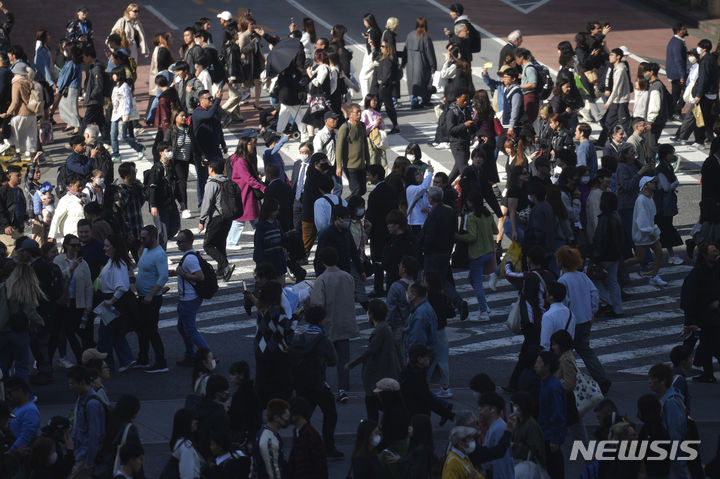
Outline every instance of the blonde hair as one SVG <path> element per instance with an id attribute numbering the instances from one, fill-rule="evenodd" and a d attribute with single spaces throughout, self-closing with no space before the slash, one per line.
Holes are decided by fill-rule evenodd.
<path id="1" fill-rule="evenodd" d="M 122 48 L 126 49 L 130 49 L 131 45 L 130 42 L 125 33 L 124 30 L 119 29 L 117 30 L 112 31 L 113 34 L 117 34 L 120 38 L 121 39 L 120 44 Z"/>
<path id="2" fill-rule="evenodd" d="M 398 18 L 394 17 L 389 17 L 386 22 L 386 28 L 392 31 L 396 30 L 399 24 L 399 22 Z"/>
<path id="3" fill-rule="evenodd" d="M 130 17 L 129 15 L 131 10 L 135 9 L 139 9 L 139 4 L 135 3 L 129 3 L 124 12 L 124 16 L 129 19 Z"/>
<path id="4" fill-rule="evenodd" d="M 28 303 L 34 306 L 38 306 L 40 299 L 45 300 L 47 298 L 39 286 L 39 281 L 35 272 L 29 264 L 25 263 L 17 263 L 11 274 L 5 282 L 8 301 L 14 301 L 23 304 Z"/>

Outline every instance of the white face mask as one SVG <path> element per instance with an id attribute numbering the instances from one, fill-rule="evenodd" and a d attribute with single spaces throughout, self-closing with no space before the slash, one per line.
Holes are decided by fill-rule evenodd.
<path id="1" fill-rule="evenodd" d="M 105 185 L 104 178 L 102 177 L 95 179 L 95 182 L 98 186 L 103 187 Z"/>
<path id="2" fill-rule="evenodd" d="M 309 155 L 305 154 L 300 154 L 299 158 L 301 162 L 306 162 L 309 157 Z"/>
<path id="3" fill-rule="evenodd" d="M 370 442 L 373 447 L 377 447 L 379 444 L 381 440 L 381 436 L 379 435 L 374 435 L 371 440 Z"/>
<path id="4" fill-rule="evenodd" d="M 585 176 L 581 177 L 581 183 L 583 184 L 587 184 L 589 182 L 590 178 L 589 176 Z"/>
<path id="5" fill-rule="evenodd" d="M 704 50 L 698 46 L 697 48 L 696 46 L 696 51 L 698 55 L 702 55 Z"/>
<path id="6" fill-rule="evenodd" d="M 211 365 L 210 369 L 215 371 L 216 365 L 217 364 L 215 359 L 212 359 L 211 361 Z"/>
<path id="7" fill-rule="evenodd" d="M 52 465 L 56 463 L 58 458 L 58 454 L 56 451 L 52 453 L 49 458 L 49 464 Z"/>
<path id="8" fill-rule="evenodd" d="M 479 141 L 476 141 L 472 143 L 470 149 L 471 151 L 477 148 L 479 145 L 480 144 Z"/>
<path id="9" fill-rule="evenodd" d="M 175 76 L 174 79 L 174 83 L 176 84 L 180 84 L 182 82 L 182 78 L 179 76 Z"/>
<path id="10" fill-rule="evenodd" d="M 415 159 L 415 155 L 411 154 L 407 154 L 406 157 L 409 160 L 407 161 L 413 162 Z"/>
<path id="11" fill-rule="evenodd" d="M 562 168 L 558 166 L 556 166 L 553 171 L 554 174 L 559 176 L 562 172 Z"/>
<path id="12" fill-rule="evenodd" d="M 476 443 L 477 442 L 473 441 L 467 446 L 465 453 L 470 454 L 474 452 L 476 447 Z"/>
<path id="13" fill-rule="evenodd" d="M 527 196 L 529 201 L 532 203 L 534 202 L 533 199 L 532 195 L 529 195 Z"/>
<path id="14" fill-rule="evenodd" d="M 165 156 L 167 160 L 172 160 L 174 156 L 173 151 L 169 151 L 167 152 L 166 152 Z"/>
<path id="15" fill-rule="evenodd" d="M 361 208 L 357 210 L 356 213 L 357 216 L 361 217 L 365 214 L 365 210 L 362 208 Z"/>
<path id="16" fill-rule="evenodd" d="M 688 60 L 690 64 L 695 64 L 697 62 L 697 58 L 694 56 L 690 56 L 689 55 Z"/>

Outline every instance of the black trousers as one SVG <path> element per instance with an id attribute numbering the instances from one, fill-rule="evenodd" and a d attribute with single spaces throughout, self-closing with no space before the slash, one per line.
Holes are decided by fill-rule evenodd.
<path id="1" fill-rule="evenodd" d="M 393 94 L 393 90 L 392 86 L 380 86 L 378 89 L 378 97 L 381 104 L 378 107 L 378 111 L 383 104 L 386 112 L 392 123 L 393 127 L 397 127 L 397 114 L 392 100 Z"/>
<path id="2" fill-rule="evenodd" d="M 701 138 L 705 141 L 712 142 L 714 137 L 713 128 L 715 121 L 714 115 L 716 111 L 717 100 L 711 100 L 702 95 L 700 99 L 700 106 L 703 118 L 705 124 L 704 128 L 701 128 Z"/>
<path id="3" fill-rule="evenodd" d="M 465 143 L 451 143 L 451 151 L 454 161 L 454 165 L 449 175 L 449 182 L 452 183 L 462 172 L 468 164 L 470 157 L 469 145 Z"/>
<path id="4" fill-rule="evenodd" d="M 697 128 L 695 118 L 691 108 L 682 117 L 682 122 L 675 134 L 676 137 L 682 140 L 688 140 L 691 134 L 694 134 L 695 141 L 699 143 L 704 137 L 704 131 L 700 131 L 701 129 Z"/>
<path id="5" fill-rule="evenodd" d="M 627 133 L 629 132 L 631 127 L 630 115 L 628 103 L 619 103 L 621 104 L 611 103 L 605 116 L 605 121 L 603 126 L 610 132 L 617 125 L 621 125 Z"/>
<path id="6" fill-rule="evenodd" d="M 551 479 L 564 479 L 564 460 L 562 451 L 559 447 L 557 451 L 551 452 L 549 442 L 546 441 L 546 469 Z"/>
<path id="7" fill-rule="evenodd" d="M 348 168 L 343 169 L 348 180 L 351 196 L 362 196 L 367 192 L 366 185 L 366 172 L 364 169 Z"/>
<path id="8" fill-rule="evenodd" d="M 188 207 L 187 194 L 187 181 L 189 173 L 189 161 L 181 161 L 173 160 L 173 164 L 175 172 L 178 178 L 179 185 L 180 191 L 181 202 L 186 205 L 186 209 Z"/>
<path id="9" fill-rule="evenodd" d="M 322 390 L 297 392 L 297 396 L 305 398 L 311 406 L 311 417 L 315 409 L 318 405 L 323 414 L 322 432 L 323 442 L 326 449 L 335 450 L 335 442 L 334 435 L 338 418 L 334 394 L 325 386 Z"/>
<path id="10" fill-rule="evenodd" d="M 540 345 L 540 329 L 533 323 L 527 322 L 522 327 L 522 333 L 525 338 L 521 347 L 520 356 L 522 356 L 529 347 Z M 511 375 L 509 382 L 510 388 L 514 390 L 517 389 L 519 377 L 522 370 L 520 361 L 518 360 Z"/>
<path id="11" fill-rule="evenodd" d="M 102 105 L 90 105 L 86 107 L 85 114 L 81 121 L 81 134 L 83 133 L 85 128 L 90 124 L 96 124 L 100 128 L 103 139 L 106 143 L 110 141 L 109 136 L 105 136 L 105 117 L 103 107 Z"/>
<path id="12" fill-rule="evenodd" d="M 704 375 L 709 376 L 713 376 L 713 359 L 717 358 L 720 363 L 720 324 L 716 318 L 715 321 L 708 321 L 701 327 L 699 345 L 696 354 L 696 361 L 700 363 Z"/>
<path id="13" fill-rule="evenodd" d="M 682 98 L 682 94 L 684 89 L 684 85 L 680 83 L 680 79 L 676 80 L 671 80 L 671 91 L 673 106 L 673 113 L 679 115 L 680 115 L 684 105 L 685 104 Z"/>
<path id="14" fill-rule="evenodd" d="M 226 254 L 226 240 L 233 220 L 226 220 L 219 216 L 212 217 L 206 226 L 205 238 L 203 247 L 208 254 L 216 261 L 218 265 L 217 269 L 218 275 L 222 275 L 226 270 L 228 266 L 228 262 Z"/>
<path id="15" fill-rule="evenodd" d="M 78 329 L 81 317 L 85 311 L 71 306 L 59 308 L 59 314 L 50 331 L 50 335 L 48 347 L 49 357 L 52 358 L 56 352 L 61 332 L 63 333 L 71 348 L 78 364 L 80 364 L 82 353 L 84 349 L 80 338 Z"/>
<path id="16" fill-rule="evenodd" d="M 165 352 L 163 343 L 158 330 L 159 314 L 163 300 L 162 295 L 155 295 L 150 303 L 144 303 L 144 296 L 138 296 L 138 303 L 139 318 L 138 339 L 139 346 L 138 361 L 139 364 L 145 364 L 149 363 L 149 348 L 151 344 L 155 354 L 156 363 L 161 364 L 165 363 Z"/>

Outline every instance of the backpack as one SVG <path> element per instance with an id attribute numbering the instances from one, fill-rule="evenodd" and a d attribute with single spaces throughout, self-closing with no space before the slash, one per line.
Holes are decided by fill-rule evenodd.
<path id="1" fill-rule="evenodd" d="M 554 82 L 547 67 L 534 60 L 531 64 L 535 69 L 537 73 L 537 81 L 536 92 L 538 93 L 540 100 L 545 100 L 551 96 L 554 86 Z"/>
<path id="2" fill-rule="evenodd" d="M 185 259 L 189 254 L 193 254 L 197 257 L 199 264 L 204 276 L 204 279 L 195 283 L 196 284 L 189 283 L 195 291 L 198 297 L 205 299 L 211 299 L 218 290 L 219 286 L 218 287 L 217 276 L 215 270 L 199 253 L 195 252 L 193 253 L 186 253 L 182 258 L 180 264 L 182 265 Z M 181 280 L 185 281 L 184 278 Z"/>
<path id="3" fill-rule="evenodd" d="M 55 192 L 58 199 L 62 198 L 66 194 L 67 188 L 67 171 L 65 165 L 60 165 L 57 170 Z"/>
<path id="4" fill-rule="evenodd" d="M 29 99 L 26 106 L 32 113 L 37 114 L 41 113 L 44 107 L 44 90 L 41 84 L 36 81 L 32 81 L 32 88 Z"/>
<path id="5" fill-rule="evenodd" d="M 143 193 L 145 198 L 149 200 L 149 192 L 151 184 L 150 181 L 150 175 L 152 168 L 148 169 L 143 172 Z"/>
<path id="6" fill-rule="evenodd" d="M 127 58 L 127 65 L 130 75 L 131 79 L 132 77 L 133 83 L 137 78 L 137 63 L 136 61 L 133 57 L 129 56 Z"/>
<path id="7" fill-rule="evenodd" d="M 233 181 L 229 179 L 225 181 L 209 180 L 218 184 L 220 191 L 220 213 L 223 219 L 227 219 L 234 220 L 240 218 L 243 214 L 242 191 L 238 185 Z"/>
<path id="8" fill-rule="evenodd" d="M 112 468 L 116 451 L 111 448 L 107 449 L 108 445 L 104 437 L 100 441 L 99 448 L 95 463 L 95 477 L 106 477 L 113 474 Z M 78 414 L 81 407 L 86 424 L 88 424 L 87 405 L 91 400 L 96 400 L 102 405 L 105 413 L 105 425 L 104 430 L 106 434 L 111 428 L 113 408 L 105 403 L 97 394 L 93 394 L 83 403 L 78 405 Z"/>
<path id="9" fill-rule="evenodd" d="M 480 34 L 474 27 L 470 22 L 466 22 L 467 27 L 469 35 L 469 39 L 470 51 L 473 53 L 479 53 L 481 50 L 481 38 Z"/>
<path id="10" fill-rule="evenodd" d="M 93 160 L 94 164 L 92 169 L 98 169 L 102 171 L 105 184 L 110 184 L 114 182 L 114 169 L 112 159 L 110 154 L 106 148 L 100 143 L 98 143 L 98 152 L 96 156 Z"/>

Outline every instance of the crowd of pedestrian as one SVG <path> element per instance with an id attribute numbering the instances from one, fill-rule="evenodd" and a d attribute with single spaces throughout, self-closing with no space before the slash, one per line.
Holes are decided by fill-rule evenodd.
<path id="1" fill-rule="evenodd" d="M 0 474 L 11 478 L 142 478 L 144 450 L 135 421 L 142 405 L 134 394 L 109 395 L 102 382 L 136 368 L 156 375 L 171 371 L 158 324 L 172 276 L 177 282 L 177 328 L 186 349 L 174 365 L 193 369 L 184 408 L 175 412 L 163 478 L 328 478 L 328 460 L 344 456 L 336 445 L 335 431 L 342 405 L 350 401 L 350 370 L 360 365 L 366 414 L 357 428 L 348 477 L 473 478 L 564 477 L 569 438 L 588 440 L 582 416 L 593 409 L 600 424 L 593 436 L 602 439 L 695 439 L 687 380 L 693 362 L 703 370 L 693 381 L 714 383 L 713 358 L 720 360 L 720 143 L 715 135 L 719 73 L 717 52 L 706 38 L 688 51 L 685 25 L 674 24 L 665 66 L 671 90 L 663 85 L 658 63 L 643 63 L 633 76 L 622 48 L 613 48 L 610 25 L 592 20 L 573 40 L 558 43 L 558 76 L 536 61 L 518 29 L 509 34 L 494 75 L 483 65 L 484 90 L 474 88 L 471 66 L 482 40 L 460 4 L 453 4 L 439 65 L 425 16 L 418 18 L 399 49 L 399 19 L 390 16 L 382 29 L 371 12 L 362 17 L 365 53 L 356 73 L 342 24 L 333 25 L 329 38 L 320 37 L 311 18 L 290 24 L 288 36 L 268 34 L 248 11 L 237 20 L 227 11 L 218 14 L 223 36 L 213 40 L 206 16 L 183 30 L 181 51 L 173 54 L 171 33 L 154 33 L 150 52 L 137 3 L 130 3 L 102 42 L 84 6 L 78 7 L 54 55 L 47 30 L 38 30 L 34 61 L 8 39 L 15 18 L 0 1 L 0 116 L 5 150 L 30 159 L 27 171 L 13 165 L 0 173 L 0 365 L 5 383 L 0 405 Z M 694 134 L 696 149 L 711 145 L 702 172 L 700 218 L 687 245 L 688 260 L 696 262 L 681 291 L 685 342 L 648 372 L 651 393 L 638 398 L 638 425 L 620 414 L 609 396 L 611 381 L 589 342 L 596 318 L 623 318 L 630 272 L 638 266 L 653 288 L 668 286 L 659 273 L 661 265 L 684 263 L 675 249 L 683 243 L 672 221 L 678 213 L 677 155 L 672 144 L 658 142 L 665 126 L 682 114 L 682 124 L 670 142 L 679 145 Z M 511 395 L 508 405 L 486 373 L 474 376 L 469 386 L 477 395 L 477 411 L 454 410 L 447 321 L 492 321 L 489 299 L 503 279 L 519 291 L 507 322 L 523 339 L 516 366 L 503 390 Z M 217 372 L 218 358 L 195 324 L 201 305 L 235 277 L 227 249 L 238 246 L 249 221 L 253 234 L 254 287 L 243 287 L 245 311 L 257 318 L 253 363 L 232 362 L 228 378 Z M 450 150 L 455 165 L 447 174 L 423 158 L 422 146 L 412 142 L 390 165 L 386 136 L 400 133 L 401 80 L 405 78 L 410 110 L 434 107 L 438 120 L 433 147 Z M 36 389 L 56 379 L 55 362 L 68 369 L 67 381 L 77 400 L 70 418 L 57 416 L 41 429 Z M 590 464 L 601 476 L 697 478 L 697 462 Z M 40 180 L 55 121 L 65 124 L 71 152 L 57 169 L 56 185 Z M 259 131 L 245 129 L 231 154 L 223 129 L 246 121 L 239 108 L 248 102 L 260 113 Z M 356 303 L 367 313 L 372 329 L 366 349 L 353 359 L 349 342 L 360 335 Z M 460 297 L 453 272 L 466 268 L 478 307 Z M 151 100 L 141 119 L 135 91 L 137 81 L 148 81 Z M 432 432 L 431 414 L 455 425 L 442 441 Z M 190 163 L 195 167 L 198 210 L 192 212 L 188 200 Z M 150 58 L 150 77 L 138 78 L 139 54 Z M 137 138 L 144 127 L 157 129 L 151 146 Z M 170 265 L 167 247 L 174 242 L 183 257 Z M 135 159 L 121 157 L 119 138 L 138 154 Z M 139 178 L 136 162 L 147 158 L 153 165 Z M 310 422 L 317 406 L 322 412 L 321 433 Z M 281 430 L 293 426 L 291 447 L 284 446 Z M 327 367 L 336 369 L 337 391 L 327 382 Z M 196 215 L 197 233 L 180 225 Z M 592 141 L 590 122 L 600 123 L 600 136 Z M 258 164 L 258 136 L 263 139 L 262 169 Z M 262 87 L 270 93 L 270 106 L 261 104 Z M 590 400 L 579 391 L 580 385 L 596 392 Z M 575 353 L 582 358 L 588 375 L 578 369 Z M 505 162 L 504 185 L 496 163 Z M 97 53 L 105 44 L 107 66 Z M 201 234 L 204 254 L 195 249 Z"/>

